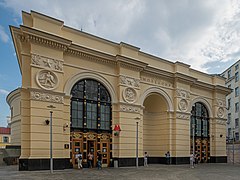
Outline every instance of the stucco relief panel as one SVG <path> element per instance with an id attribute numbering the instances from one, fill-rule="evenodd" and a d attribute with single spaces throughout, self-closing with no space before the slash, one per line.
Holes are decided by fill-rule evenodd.
<path id="1" fill-rule="evenodd" d="M 121 74 L 120 79 L 120 84 L 126 85 L 129 86 L 138 88 L 140 85 L 140 80 L 138 79 L 133 78 L 125 76 L 122 76 Z"/>
<path id="2" fill-rule="evenodd" d="M 55 89 L 58 85 L 58 78 L 56 74 L 51 71 L 47 70 L 40 70 L 36 75 L 36 81 L 38 85 L 42 88 L 47 90 L 51 90 Z"/>
<path id="3" fill-rule="evenodd" d="M 223 107 L 219 107 L 217 111 L 217 115 L 219 118 L 223 118 L 224 116 L 224 108 Z"/>
<path id="4" fill-rule="evenodd" d="M 34 100 L 42 101 L 47 102 L 59 103 L 63 103 L 63 96 L 59 95 L 55 95 L 43 92 L 33 91 L 31 91 L 31 99 Z"/>
<path id="5" fill-rule="evenodd" d="M 176 91 L 176 95 L 180 100 L 178 102 L 178 109 L 183 112 L 186 112 L 188 110 L 190 97 L 190 92 L 186 91 L 187 90 L 177 89 Z"/>
<path id="6" fill-rule="evenodd" d="M 177 96 L 178 97 L 185 99 L 190 99 L 190 92 L 186 91 L 187 90 L 178 89 L 176 90 Z"/>
<path id="7" fill-rule="evenodd" d="M 183 99 L 180 100 L 178 105 L 179 109 L 180 110 L 184 112 L 186 112 L 188 108 L 188 104 L 187 100 Z"/>
<path id="8" fill-rule="evenodd" d="M 218 105 L 217 110 L 217 116 L 220 118 L 224 118 L 224 116 L 226 104 L 225 100 L 217 99 L 217 107 Z"/>
<path id="9" fill-rule="evenodd" d="M 50 69 L 53 70 L 59 71 L 63 71 L 63 62 L 59 60 L 43 56 L 36 54 L 31 54 L 31 64 L 37 66 Z"/>
<path id="10" fill-rule="evenodd" d="M 140 113 L 140 108 L 138 107 L 126 105 L 120 105 L 120 111 L 125 112 L 129 112 Z"/>
<path id="11" fill-rule="evenodd" d="M 181 113 L 177 113 L 176 116 L 178 119 L 190 120 L 190 115 L 188 114 Z"/>
<path id="12" fill-rule="evenodd" d="M 222 125 L 226 125 L 226 121 L 224 120 L 216 120 L 216 123 Z"/>
<path id="13" fill-rule="evenodd" d="M 123 99 L 126 101 L 124 102 L 133 103 L 137 100 L 137 94 L 136 90 L 130 87 L 128 87 L 124 89 L 123 92 Z"/>

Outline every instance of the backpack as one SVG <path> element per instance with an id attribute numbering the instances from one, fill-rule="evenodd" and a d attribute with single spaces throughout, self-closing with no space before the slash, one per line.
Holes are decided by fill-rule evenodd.
<path id="1" fill-rule="evenodd" d="M 80 153 L 78 158 L 81 160 L 82 160 L 82 153 L 81 155 Z"/>

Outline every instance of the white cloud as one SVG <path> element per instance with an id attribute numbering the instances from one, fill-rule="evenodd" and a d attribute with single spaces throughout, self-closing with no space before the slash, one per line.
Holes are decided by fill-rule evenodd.
<path id="1" fill-rule="evenodd" d="M 0 89 L 0 94 L 7 95 L 9 94 L 9 91 L 2 89 Z"/>
<path id="2" fill-rule="evenodd" d="M 0 24 L 0 39 L 5 43 L 7 43 L 9 40 L 9 38 L 7 34 L 4 30 L 4 29 Z"/>
<path id="3" fill-rule="evenodd" d="M 5 0 L 0 5 L 10 9 L 20 15 L 22 10 L 29 12 L 31 10 L 37 11 L 64 21 L 68 25 L 78 29 L 83 29 L 83 31 L 117 42 L 122 41 L 141 48 L 141 50 L 173 61 L 181 61 L 185 63 L 190 64 L 193 68 L 204 71 L 214 71 L 213 66 L 208 62 L 216 62 L 221 68 L 217 70 L 223 70 L 226 61 L 233 62 L 240 58 L 240 50 L 239 46 L 240 42 L 240 5 L 238 0 L 215 0 L 207 1 L 197 0 L 193 1 L 187 0 L 181 0 L 177 1 L 173 0 L 120 0 L 116 1 L 108 0 L 93 0 L 89 1 L 79 0 L 73 0 L 70 2 L 63 0 L 51 0 L 32 1 L 24 0 L 20 1 L 16 0 Z"/>

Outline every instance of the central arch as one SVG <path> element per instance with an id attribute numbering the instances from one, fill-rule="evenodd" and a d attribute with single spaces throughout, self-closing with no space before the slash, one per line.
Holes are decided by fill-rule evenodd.
<path id="1" fill-rule="evenodd" d="M 144 109 L 143 114 L 143 152 L 147 152 L 150 156 L 149 161 L 149 163 L 163 163 L 161 162 L 160 162 L 162 158 L 167 151 L 169 151 L 169 145 L 170 147 L 169 139 L 170 129 L 169 114 L 168 112 L 173 110 L 172 102 L 170 98 L 166 92 L 158 88 L 151 88 L 146 91 L 144 96 L 145 98 L 143 102 Z"/>

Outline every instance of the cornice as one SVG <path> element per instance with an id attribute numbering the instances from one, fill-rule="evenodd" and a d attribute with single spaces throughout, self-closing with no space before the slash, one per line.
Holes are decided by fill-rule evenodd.
<path id="1" fill-rule="evenodd" d="M 81 46 L 75 44 L 71 44 L 67 49 L 65 52 L 66 54 L 75 56 L 84 58 L 90 60 L 95 61 L 99 61 L 103 63 L 112 64 L 116 64 L 116 60 L 114 56 L 101 52 L 91 49 Z"/>
<path id="2" fill-rule="evenodd" d="M 203 89 L 208 89 L 209 91 L 209 89 L 213 90 L 214 89 L 214 85 L 207 83 L 199 81 L 197 81 L 191 86 L 196 87 Z"/>
<path id="3" fill-rule="evenodd" d="M 71 41 L 66 39 L 52 34 L 35 29 L 21 25 L 20 28 L 23 33 L 23 34 L 28 41 L 36 43 L 45 45 L 46 46 L 63 50 L 66 50 L 68 46 L 73 42 Z"/>
<path id="4" fill-rule="evenodd" d="M 143 72 L 146 73 L 151 74 L 155 76 L 159 76 L 169 78 L 173 78 L 174 75 L 175 74 L 167 71 L 164 71 L 164 70 L 149 66 L 147 66 L 144 70 Z"/>
<path id="5" fill-rule="evenodd" d="M 20 97 L 21 93 L 20 95 L 21 91 L 22 88 L 18 88 L 12 91 L 7 95 L 6 100 L 9 106 L 10 106 L 13 100 L 19 97 Z"/>
<path id="6" fill-rule="evenodd" d="M 197 80 L 198 79 L 191 76 L 186 75 L 181 73 L 176 72 L 175 74 L 174 72 L 174 78 L 184 82 L 191 83 L 195 83 Z"/>
<path id="7" fill-rule="evenodd" d="M 18 63 L 21 74 L 22 74 L 22 70 L 21 55 L 20 57 L 21 51 L 21 47 L 19 41 L 19 37 L 21 37 L 21 33 L 20 28 L 15 27 L 13 26 L 9 26 L 11 33 L 11 34 L 13 41 L 14 47 L 16 52 L 17 60 L 18 58 Z"/>
<path id="8" fill-rule="evenodd" d="M 137 60 L 123 56 L 119 55 L 116 55 L 116 59 L 118 64 L 122 67 L 128 68 L 131 69 L 138 71 L 141 71 L 149 64 L 141 62 Z"/>
<path id="9" fill-rule="evenodd" d="M 222 92 L 228 95 L 229 94 L 233 91 L 232 90 L 226 87 L 218 85 L 216 85 L 215 87 L 214 85 L 214 90 L 218 92 Z"/>

